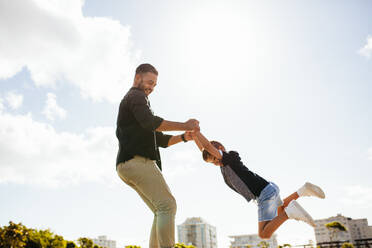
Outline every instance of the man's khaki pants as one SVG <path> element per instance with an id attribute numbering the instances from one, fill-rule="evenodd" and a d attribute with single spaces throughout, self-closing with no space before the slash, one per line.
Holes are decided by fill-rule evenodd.
<path id="1" fill-rule="evenodd" d="M 135 156 L 134 158 L 124 163 L 117 164 L 117 172 L 120 178 L 137 192 L 154 214 L 154 219 L 151 232 L 150 241 L 150 248 L 159 248 L 174 247 L 175 243 L 175 226 L 176 202 L 161 172 L 157 166 L 155 161 L 139 156 Z"/>

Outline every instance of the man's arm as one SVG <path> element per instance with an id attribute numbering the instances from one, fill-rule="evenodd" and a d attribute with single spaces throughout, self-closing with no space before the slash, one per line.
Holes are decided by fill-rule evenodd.
<path id="1" fill-rule="evenodd" d="M 206 150 L 212 155 L 218 159 L 222 159 L 222 155 L 220 153 L 217 148 L 216 148 L 209 142 L 207 138 L 203 136 L 200 132 L 195 132 L 195 140 L 197 139 L 201 146 Z M 199 145 L 198 146 L 199 148 Z"/>
<path id="2" fill-rule="evenodd" d="M 182 138 L 182 134 L 180 135 L 173 136 L 169 139 L 168 146 L 168 147 L 172 145 L 176 144 L 180 142 L 183 142 Z M 191 132 L 186 132 L 183 134 L 186 141 L 188 141 L 192 140 Z"/>
<path id="3" fill-rule="evenodd" d="M 183 142 L 183 140 L 181 136 L 184 135 L 185 140 L 188 141 L 192 140 L 191 132 L 188 131 L 183 134 L 179 135 L 175 135 L 173 136 L 164 134 L 161 132 L 156 132 L 157 139 L 158 143 L 159 146 L 165 148 L 174 145 L 178 143 Z"/>
<path id="4" fill-rule="evenodd" d="M 143 128 L 148 130 L 161 132 L 162 131 L 179 131 L 196 130 L 200 130 L 198 121 L 194 119 L 191 119 L 185 122 L 175 122 L 164 120 L 160 117 L 154 116 L 149 107 L 145 94 L 142 92 L 137 92 L 132 95 L 129 105 L 133 114 L 135 118 L 138 122 Z"/>
<path id="5" fill-rule="evenodd" d="M 200 130 L 199 126 L 199 122 L 195 119 L 189 119 L 189 120 L 183 123 L 179 122 L 175 122 L 166 120 L 163 120 L 160 125 L 160 126 L 155 130 L 160 132 L 163 131 L 190 131 L 195 129 L 196 130 Z"/>
<path id="6" fill-rule="evenodd" d="M 144 92 L 140 91 L 134 91 L 130 96 L 127 101 L 128 103 L 128 107 L 137 121 L 140 125 L 143 128 L 150 131 L 153 131 L 158 128 L 161 124 L 163 120 L 163 118 L 153 115 L 153 114 L 148 104 L 148 101 Z"/>

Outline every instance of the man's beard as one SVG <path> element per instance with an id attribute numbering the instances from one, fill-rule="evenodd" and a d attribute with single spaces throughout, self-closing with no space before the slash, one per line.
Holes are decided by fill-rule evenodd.
<path id="1" fill-rule="evenodd" d="M 145 91 L 145 89 L 144 84 L 142 78 L 138 86 L 138 88 L 144 91 Z"/>
<path id="2" fill-rule="evenodd" d="M 141 79 L 140 84 L 139 82 L 138 88 L 144 91 L 146 95 L 149 95 L 152 91 L 152 90 L 145 87 L 143 81 L 143 79 Z"/>

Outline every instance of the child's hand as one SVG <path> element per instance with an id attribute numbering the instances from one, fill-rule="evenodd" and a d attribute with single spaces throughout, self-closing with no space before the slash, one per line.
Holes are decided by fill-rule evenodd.
<path id="1" fill-rule="evenodd" d="M 196 133 L 197 132 L 194 131 L 190 132 L 190 133 L 192 137 L 192 139 L 195 139 L 196 135 Z"/>
<path id="2" fill-rule="evenodd" d="M 193 133 L 195 132 L 190 131 L 186 131 L 184 135 L 185 139 L 188 141 L 195 139 L 194 138 Z"/>
<path id="3" fill-rule="evenodd" d="M 221 167 L 223 166 L 222 161 L 223 160 L 217 160 L 219 161 L 215 164 L 218 166 L 222 166 Z"/>

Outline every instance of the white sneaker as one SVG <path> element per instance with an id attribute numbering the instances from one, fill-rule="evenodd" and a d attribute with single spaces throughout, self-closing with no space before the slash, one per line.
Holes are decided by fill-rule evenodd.
<path id="1" fill-rule="evenodd" d="M 284 209 L 289 219 L 293 219 L 306 222 L 308 224 L 314 227 L 316 227 L 316 225 L 314 221 L 310 215 L 304 210 L 296 200 L 292 200 L 285 209 Z"/>
<path id="2" fill-rule="evenodd" d="M 324 199 L 325 197 L 325 195 L 323 191 L 320 187 L 308 182 L 306 182 L 297 192 L 299 196 L 316 196 L 316 197 Z"/>

